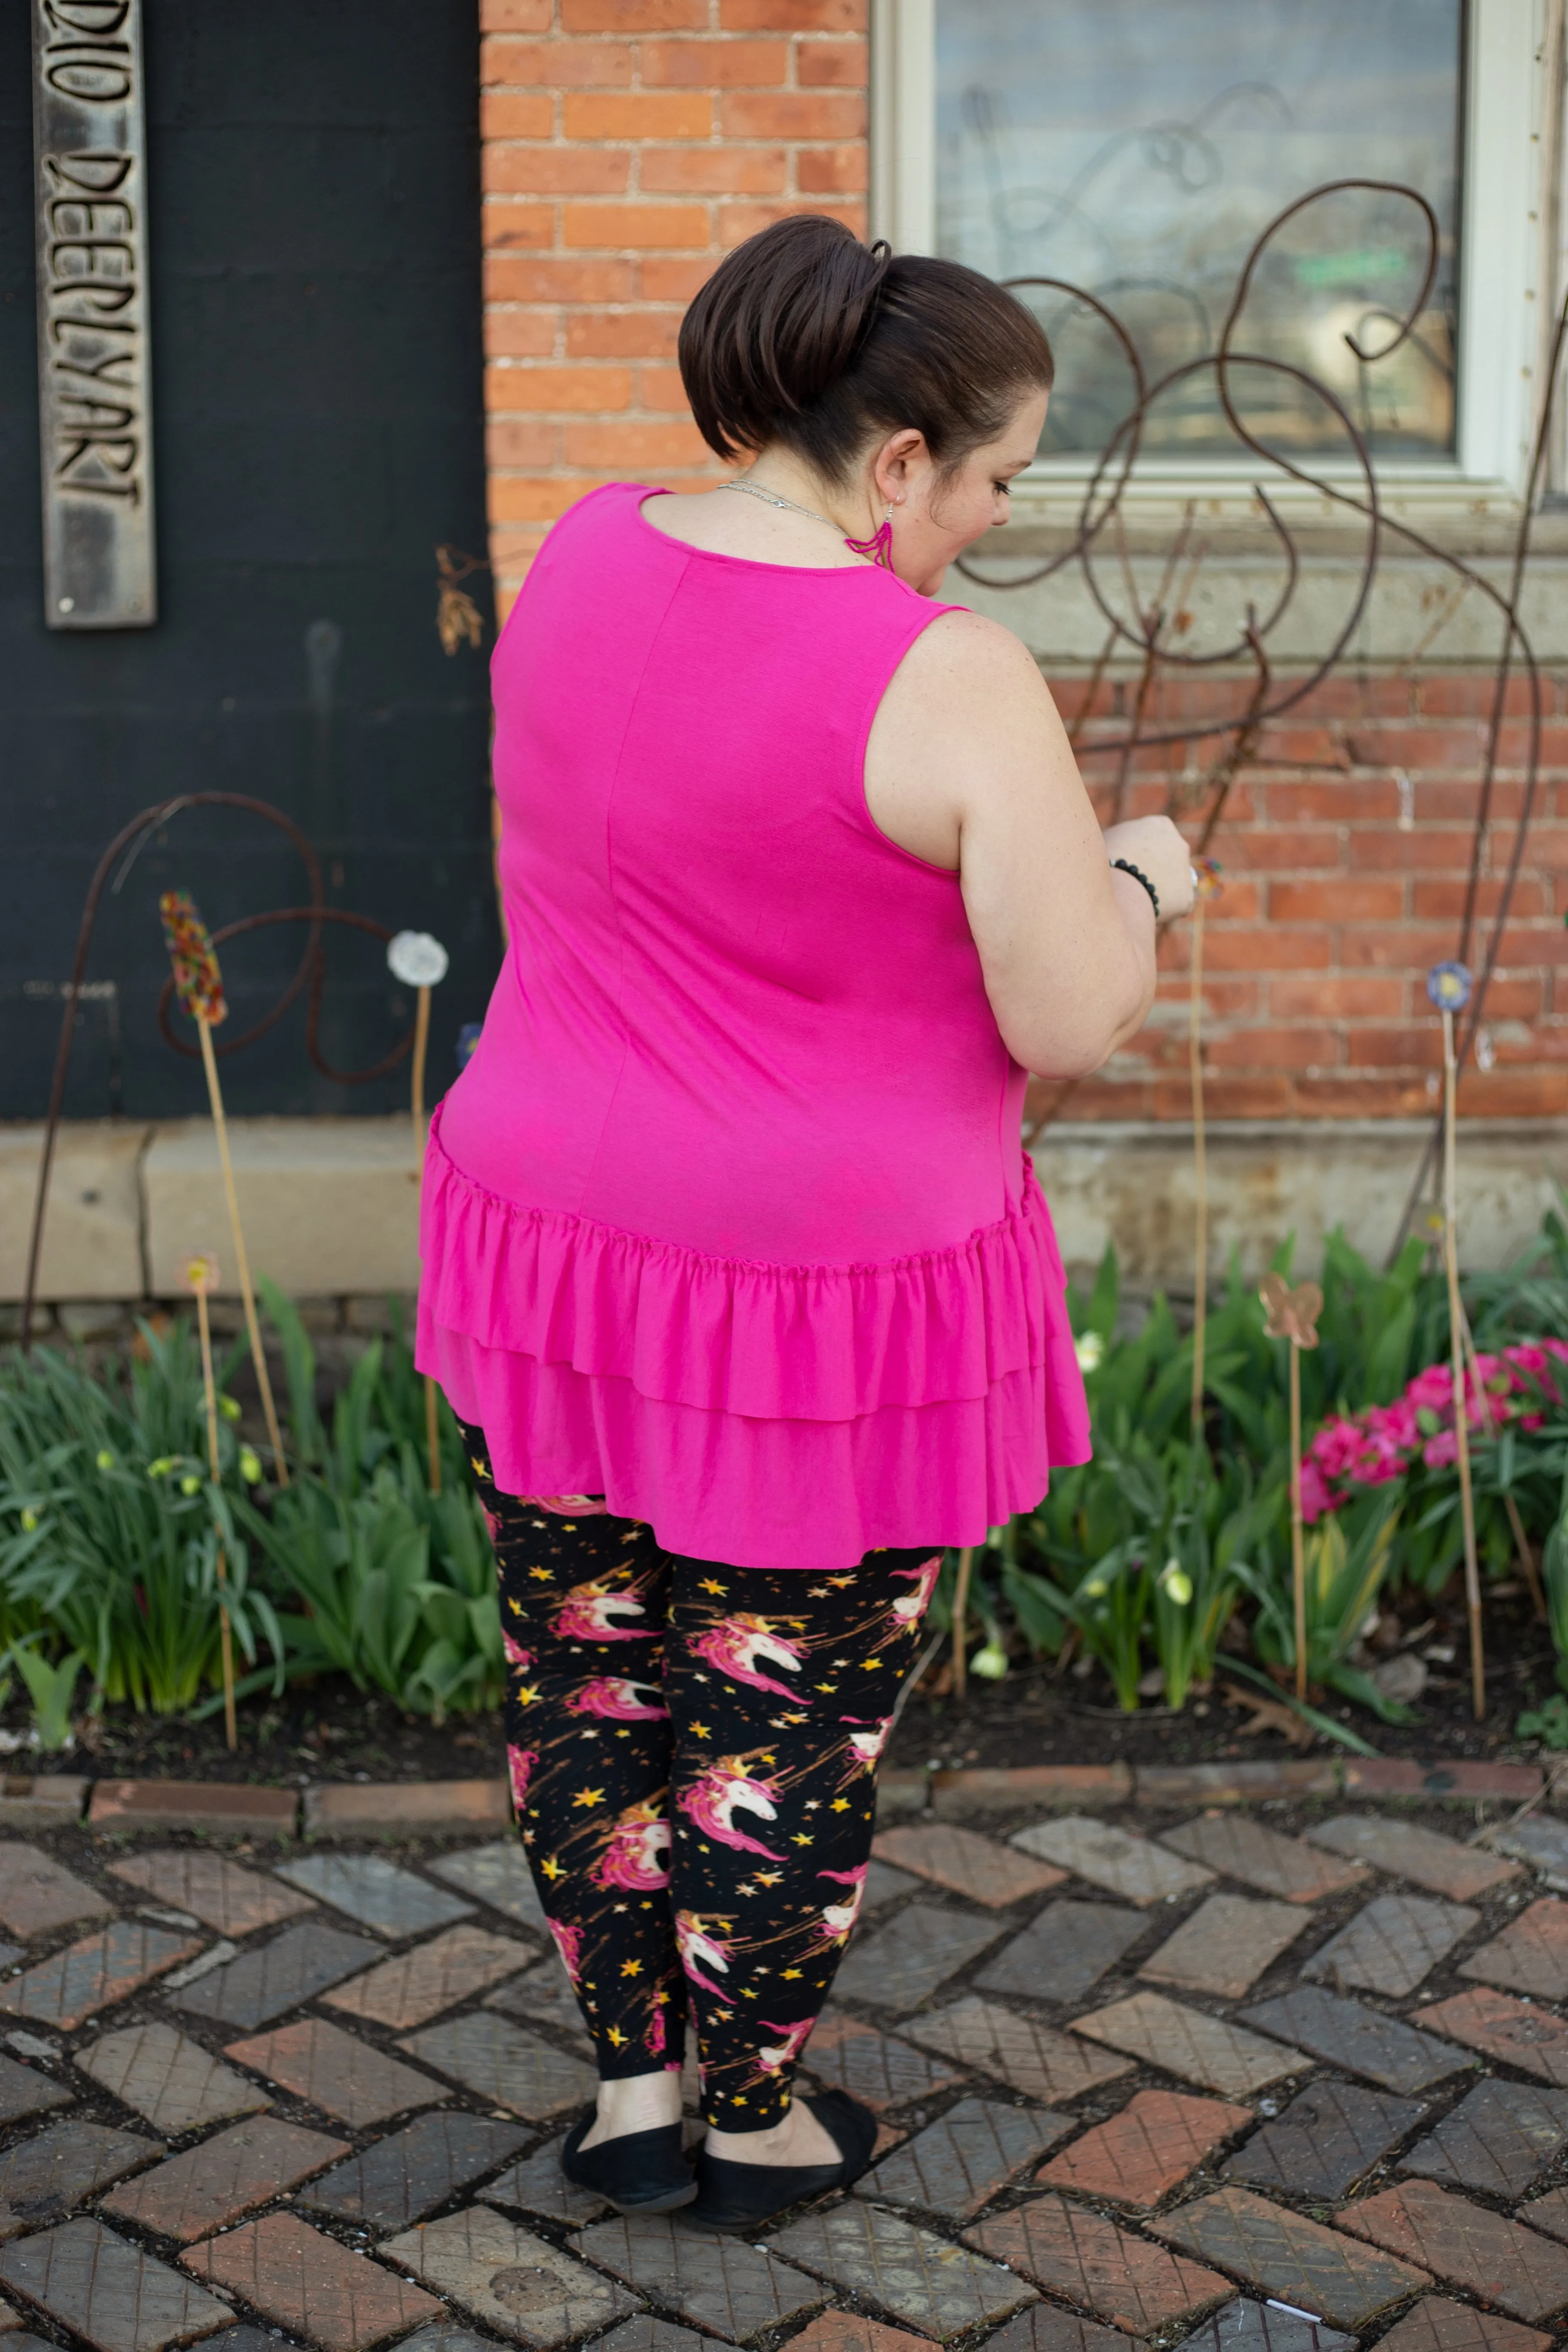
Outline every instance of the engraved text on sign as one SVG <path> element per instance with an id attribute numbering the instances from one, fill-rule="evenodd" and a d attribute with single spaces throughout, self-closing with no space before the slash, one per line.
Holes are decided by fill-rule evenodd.
<path id="1" fill-rule="evenodd" d="M 32 0 L 37 226 L 38 339 L 47 624 L 61 630 L 147 625 L 156 620 L 146 240 L 146 171 L 140 0 Z"/>

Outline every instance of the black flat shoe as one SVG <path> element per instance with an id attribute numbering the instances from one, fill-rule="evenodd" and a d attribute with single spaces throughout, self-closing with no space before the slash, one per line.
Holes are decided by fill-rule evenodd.
<path id="1" fill-rule="evenodd" d="M 838 2163 L 788 2167 L 748 2164 L 714 2157 L 702 2148 L 697 2158 L 698 2198 L 687 2215 L 689 2221 L 723 2233 L 751 2232 L 795 2203 L 849 2185 L 868 2168 L 877 2136 L 878 2121 L 869 2111 L 841 2091 L 829 2091 L 803 2101 L 841 2151 Z"/>
<path id="2" fill-rule="evenodd" d="M 570 2128 L 562 2146 L 561 2168 L 567 2181 L 598 2194 L 622 2213 L 663 2213 L 690 2204 L 698 2193 L 697 2177 L 683 2152 L 680 2123 L 621 2136 L 584 2151 L 580 2144 L 595 2122 L 596 2109 L 590 2105 Z"/>

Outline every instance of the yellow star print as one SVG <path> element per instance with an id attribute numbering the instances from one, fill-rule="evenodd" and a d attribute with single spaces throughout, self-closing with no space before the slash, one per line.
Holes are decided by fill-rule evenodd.
<path id="1" fill-rule="evenodd" d="M 603 1801 L 605 1793 L 603 1789 L 584 1788 L 574 1795 L 572 1801 L 574 1808 L 590 1807 Z"/>
<path id="2" fill-rule="evenodd" d="M 781 1978 L 788 1979 L 798 1979 L 804 1974 L 800 1969 L 786 1969 L 781 1971 Z"/>
<path id="3" fill-rule="evenodd" d="M 774 1873 L 755 1872 L 752 1874 L 757 1883 L 765 1886 L 772 1887 L 779 1883 L 782 1874 Z"/>
<path id="4" fill-rule="evenodd" d="M 836 1811 L 850 1810 L 850 1801 L 841 1797 L 833 1801 L 830 1809 Z"/>
<path id="5" fill-rule="evenodd" d="M 690 1727 L 693 1735 L 700 1738 L 709 1738 L 711 1735 L 710 1727 L 697 1722 L 693 1721 Z"/>
<path id="6" fill-rule="evenodd" d="M 709 1579 L 700 1580 L 700 1590 L 715 1596 L 721 1597 L 725 1595 L 727 1589 L 715 1580 Z"/>
<path id="7" fill-rule="evenodd" d="M 638 1959 L 634 1958 L 622 1963 L 621 1975 L 626 1978 L 634 1978 L 641 1973 L 643 1963 Z"/>
<path id="8" fill-rule="evenodd" d="M 627 2038 L 617 2026 L 612 2025 L 606 2029 L 606 2037 L 616 2049 L 622 2046 Z"/>
<path id="9" fill-rule="evenodd" d="M 863 1662 L 864 1670 L 875 1670 L 880 1668 L 883 1663 L 879 1656 L 868 1659 Z"/>
<path id="10" fill-rule="evenodd" d="M 549 1880 L 552 1882 L 564 1874 L 564 1867 L 554 1856 L 543 1860 L 540 1865 L 542 1873 Z"/>
<path id="11" fill-rule="evenodd" d="M 531 1579 L 543 1581 L 552 1580 L 552 1570 L 541 1566 L 533 1566 L 529 1572 Z"/>
<path id="12" fill-rule="evenodd" d="M 518 1704 L 525 1706 L 530 1705 L 539 1697 L 539 1685 L 519 1685 L 515 1694 Z"/>
<path id="13" fill-rule="evenodd" d="M 803 1833 L 795 1833 L 791 1842 L 802 1846 L 808 1846 L 814 1842 L 809 1835 Z"/>

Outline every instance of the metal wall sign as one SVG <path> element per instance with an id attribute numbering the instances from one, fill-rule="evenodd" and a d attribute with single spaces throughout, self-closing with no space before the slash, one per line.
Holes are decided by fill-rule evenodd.
<path id="1" fill-rule="evenodd" d="M 37 208 L 38 333 L 46 623 L 56 630 L 145 626 L 156 620 L 146 226 L 146 167 L 140 0 L 32 0 Z"/>

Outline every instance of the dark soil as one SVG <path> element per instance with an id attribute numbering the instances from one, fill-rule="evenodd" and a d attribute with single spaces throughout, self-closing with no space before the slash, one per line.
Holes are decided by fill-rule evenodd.
<path id="1" fill-rule="evenodd" d="M 440 1727 L 333 1678 L 293 1689 L 280 1701 L 254 1700 L 239 1709 L 240 1748 L 228 1753 L 220 1716 L 195 1726 L 112 1708 L 100 1720 L 79 1719 L 76 1748 L 56 1766 L 107 1777 L 223 1780 L 275 1785 L 319 1780 L 492 1778 L 505 1770 L 500 1716 L 455 1717 Z M 960 1710 L 951 1693 L 951 1664 L 940 1654 L 909 1699 L 889 1746 L 888 1761 L 901 1767 L 1103 1762 L 1186 1763 L 1308 1753 L 1226 1698 L 1224 1658 L 1210 1692 L 1173 1715 L 1152 1700 L 1124 1715 L 1100 1670 L 1061 1672 L 1056 1663 L 1016 1668 L 1001 1684 L 971 1680 L 967 1706 Z M 1552 1691 L 1554 1658 L 1549 1636 L 1521 1595 L 1487 1600 L 1488 1714 L 1479 1726 L 1470 1710 L 1467 1635 L 1462 1612 L 1425 1603 L 1384 1624 L 1390 1654 L 1403 1638 L 1415 1653 L 1453 1647 L 1453 1661 L 1427 1659 L 1428 1681 L 1408 1725 L 1390 1725 L 1326 1692 L 1313 1693 L 1314 1703 L 1384 1755 L 1427 1758 L 1534 1756 L 1537 1743 L 1516 1738 L 1518 1715 Z M 26 1731 L 26 1710 L 14 1706 L 3 1720 L 13 1735 Z"/>

